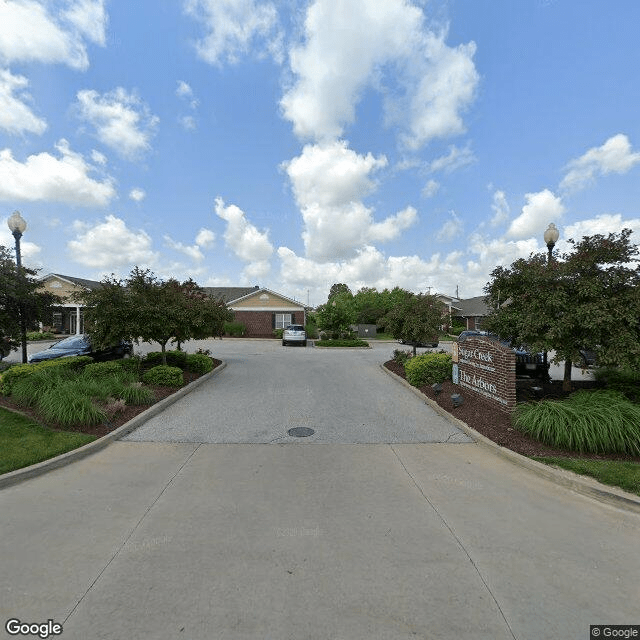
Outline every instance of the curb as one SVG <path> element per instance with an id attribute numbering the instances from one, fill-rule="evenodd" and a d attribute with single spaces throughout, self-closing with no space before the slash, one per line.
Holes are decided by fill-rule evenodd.
<path id="1" fill-rule="evenodd" d="M 380 364 L 381 369 L 419 397 L 436 412 L 460 428 L 478 444 L 490 450 L 495 454 L 509 461 L 559 485 L 596 500 L 613 506 L 640 514 L 640 498 L 622 490 L 604 485 L 590 478 L 578 475 L 569 471 L 549 466 L 512 451 L 497 444 L 485 436 L 476 431 L 441 407 L 435 402 L 399 376 Z"/>
<path id="2" fill-rule="evenodd" d="M 204 383 L 211 379 L 226 367 L 226 362 L 222 361 L 219 366 L 160 401 L 108 434 L 88 444 L 50 459 L 4 474 L 0 476 L 0 489 L 43 474 L 51 470 L 59 468 L 93 454 L 131 432 Z"/>

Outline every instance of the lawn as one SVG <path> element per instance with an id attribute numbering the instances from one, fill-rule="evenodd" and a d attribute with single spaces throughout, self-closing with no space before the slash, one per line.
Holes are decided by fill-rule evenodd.
<path id="1" fill-rule="evenodd" d="M 95 440 L 95 436 L 88 435 L 76 432 L 56 431 L 43 426 L 26 417 L 0 407 L 0 474 L 5 473 L 37 463 L 77 448 Z"/>
<path id="2" fill-rule="evenodd" d="M 589 476 L 604 484 L 617 486 L 628 492 L 640 495 L 640 464 L 631 462 L 604 460 L 580 459 L 548 457 L 535 457 L 534 459 L 540 462 L 565 469 L 581 475 Z"/>

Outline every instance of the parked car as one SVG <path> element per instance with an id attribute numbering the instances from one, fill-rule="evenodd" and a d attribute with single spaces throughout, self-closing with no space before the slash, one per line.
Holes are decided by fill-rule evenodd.
<path id="1" fill-rule="evenodd" d="M 425 342 L 417 342 L 400 339 L 397 341 L 401 344 L 423 348 L 434 348 L 438 347 L 439 343 L 439 336 L 434 336 L 431 341 Z"/>
<path id="2" fill-rule="evenodd" d="M 106 348 L 94 349 L 88 334 L 80 334 L 71 336 L 53 344 L 49 348 L 31 355 L 27 358 L 29 363 L 35 363 L 56 358 L 85 355 L 93 358 L 97 361 L 116 359 L 133 355 L 133 348 L 130 342 L 123 340 Z"/>
<path id="3" fill-rule="evenodd" d="M 284 329 L 282 339 L 282 345 L 285 346 L 292 343 L 299 344 L 306 346 L 307 342 L 305 327 L 302 325 L 290 325 Z"/>
<path id="4" fill-rule="evenodd" d="M 549 378 L 549 364 L 544 364 L 544 352 L 532 353 L 525 347 L 512 348 L 516 355 L 516 376 L 539 378 L 544 380 Z M 494 334 L 486 331 L 474 330 L 462 331 L 458 338 L 458 342 L 463 341 L 467 337 L 487 336 L 500 342 L 506 346 L 511 346 L 509 341 L 503 340 Z"/>
<path id="5" fill-rule="evenodd" d="M 597 356 L 596 351 L 585 348 L 579 351 L 580 355 L 580 361 L 572 363 L 576 366 L 582 367 L 584 369 L 595 366 L 597 361 Z"/>

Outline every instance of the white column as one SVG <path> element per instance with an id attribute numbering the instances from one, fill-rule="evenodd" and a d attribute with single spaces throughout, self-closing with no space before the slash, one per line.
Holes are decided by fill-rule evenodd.
<path id="1" fill-rule="evenodd" d="M 80 334 L 81 333 L 80 328 L 80 318 L 81 320 L 80 309 L 81 309 L 78 305 L 76 308 L 76 335 Z"/>

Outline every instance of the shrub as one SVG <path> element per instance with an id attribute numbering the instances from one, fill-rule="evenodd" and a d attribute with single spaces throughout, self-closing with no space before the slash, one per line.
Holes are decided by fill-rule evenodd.
<path id="1" fill-rule="evenodd" d="M 412 357 L 412 352 L 409 350 L 394 349 L 393 354 L 393 360 L 398 364 L 404 366 L 408 360 Z"/>
<path id="2" fill-rule="evenodd" d="M 108 361 L 104 362 L 97 362 L 86 365 L 83 372 L 83 376 L 90 379 L 98 380 L 114 376 L 121 377 L 126 374 L 124 370 L 117 361 Z"/>
<path id="3" fill-rule="evenodd" d="M 0 378 L 0 392 L 4 395 L 11 395 L 14 383 L 19 379 L 27 377 L 40 370 L 50 368 L 57 368 L 61 370 L 78 371 L 82 369 L 85 365 L 93 362 L 93 359 L 87 356 L 74 356 L 74 357 L 54 359 L 35 364 L 23 364 L 13 365 L 4 372 Z"/>
<path id="4" fill-rule="evenodd" d="M 618 453 L 636 456 L 640 454 L 640 406 L 632 403 L 622 393 L 606 390 L 576 392 L 567 399 L 559 401 L 550 400 L 518 406 L 513 415 L 514 424 L 517 429 L 548 445 L 574 451 L 599 454 Z"/>
<path id="5" fill-rule="evenodd" d="M 420 387 L 426 384 L 431 384 L 441 382 L 451 378 L 452 372 L 452 359 L 450 355 L 446 353 L 428 353 L 413 357 L 407 360 L 404 366 L 407 379 L 410 384 L 416 387 Z"/>
<path id="6" fill-rule="evenodd" d="M 143 382 L 153 385 L 166 386 L 182 386 L 183 382 L 183 374 L 180 368 L 167 365 L 159 365 L 152 368 L 143 375 Z"/>
<path id="7" fill-rule="evenodd" d="M 640 404 L 640 371 L 625 369 L 614 367 L 598 368 L 594 373 L 596 380 L 604 383 L 607 389 L 617 391 L 622 393 L 630 400 Z"/>
<path id="8" fill-rule="evenodd" d="M 167 366 L 177 367 L 184 370 L 186 367 L 186 361 L 187 355 L 185 351 L 172 350 L 165 352 Z M 151 367 L 162 364 L 162 352 L 149 352 L 144 359 L 144 365 L 147 367 Z"/>
<path id="9" fill-rule="evenodd" d="M 243 323 L 239 322 L 224 322 L 224 330 L 225 334 L 235 337 L 243 337 L 246 332 L 246 327 Z"/>
<path id="10" fill-rule="evenodd" d="M 278 339 L 282 339 L 284 329 L 280 328 L 278 329 L 274 329 L 273 331 L 273 335 Z"/>
<path id="11" fill-rule="evenodd" d="M 318 332 L 317 327 L 314 323 L 308 322 L 305 326 L 305 328 L 306 334 L 308 338 L 314 339 L 318 337 Z"/>
<path id="12" fill-rule="evenodd" d="M 128 405 L 132 405 L 153 404 L 155 397 L 151 389 L 143 387 L 141 383 L 136 383 L 125 386 L 117 396 L 121 399 Z"/>
<path id="13" fill-rule="evenodd" d="M 50 332 L 29 332 L 26 334 L 27 340 L 31 341 L 48 340 L 55 339 L 56 336 Z"/>
<path id="14" fill-rule="evenodd" d="M 208 356 L 203 354 L 199 354 L 188 354 L 186 358 L 186 366 L 187 370 L 194 373 L 203 374 L 207 373 L 213 369 L 213 364 L 212 359 Z"/>
<path id="15" fill-rule="evenodd" d="M 64 369 L 51 367 L 47 368 L 34 369 L 31 374 L 17 378 L 12 384 L 11 397 L 20 405 L 26 407 L 32 407 L 37 406 L 44 393 L 53 388 L 57 387 L 70 377 L 74 373 Z"/>
<path id="16" fill-rule="evenodd" d="M 123 371 L 125 371 L 135 376 L 136 380 L 139 380 L 142 368 L 143 358 L 139 355 L 135 355 L 128 358 L 119 359 L 115 361 Z"/>
<path id="17" fill-rule="evenodd" d="M 362 340 L 356 339 L 323 339 L 319 343 L 315 342 L 316 346 L 325 347 L 367 347 L 370 345 L 368 343 Z"/>
<path id="18" fill-rule="evenodd" d="M 55 388 L 48 390 L 37 405 L 45 420 L 54 422 L 66 427 L 74 426 L 99 424 L 105 420 L 106 416 L 105 412 L 97 406 L 75 385 L 60 385 Z"/>

